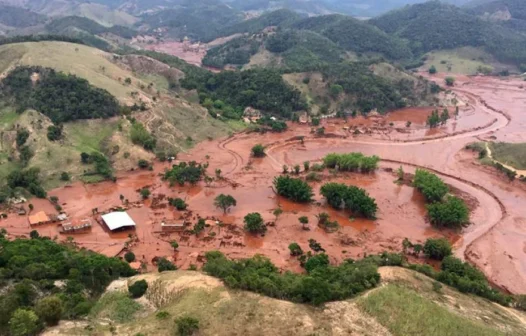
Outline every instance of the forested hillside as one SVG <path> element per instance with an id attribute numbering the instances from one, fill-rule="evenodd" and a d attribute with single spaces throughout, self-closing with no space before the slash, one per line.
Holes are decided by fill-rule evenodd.
<path id="1" fill-rule="evenodd" d="M 60 123 L 80 119 L 87 119 L 104 118 L 115 116 L 119 111 L 119 105 L 116 99 L 105 90 L 91 86 L 87 80 L 58 72 L 52 69 L 36 67 L 19 67 L 9 73 L 7 77 L 3 79 L 0 88 L 2 95 L 8 99 L 13 99 L 20 112 L 32 108 L 46 115 L 55 123 Z"/>
<path id="2" fill-rule="evenodd" d="M 37 13 L 18 7 L 11 6 L 7 6 L 0 4 L 0 25 L 8 26 L 15 28 L 23 28 L 40 24 L 44 23 L 46 21 L 46 17 Z"/>
<path id="3" fill-rule="evenodd" d="M 6 335 L 35 335 L 46 326 L 54 326 L 62 319 L 76 319 L 88 314 L 95 301 L 105 289 L 110 282 L 120 277 L 128 277 L 135 274 L 128 264 L 116 258 L 110 258 L 85 250 L 76 249 L 74 244 L 68 245 L 58 243 L 47 237 L 40 237 L 36 230 L 31 233 L 32 239 L 8 239 L 6 232 L 3 228 L 0 234 L 0 266 L 2 270 L 2 292 L 0 296 L 0 333 Z"/>
<path id="4" fill-rule="evenodd" d="M 92 20 L 83 17 L 75 16 L 69 16 L 67 17 L 59 18 L 52 21 L 46 25 L 46 30 L 52 34 L 62 34 L 73 29 L 80 30 L 95 35 L 106 33 L 111 33 L 121 37 L 129 39 L 137 35 L 137 32 L 129 28 L 122 26 L 105 27 Z"/>
<path id="5" fill-rule="evenodd" d="M 288 71 L 303 71 L 306 69 L 315 69 L 327 64 L 340 62 L 343 58 L 345 51 L 336 44 L 327 38 L 312 31 L 283 29 L 274 34 L 267 34 L 263 33 L 234 39 L 222 45 L 208 51 L 203 61 L 204 65 L 221 68 L 227 65 L 245 65 L 249 63 L 252 56 L 262 50 L 266 50 L 277 55 L 282 59 L 280 67 Z"/>
<path id="6" fill-rule="evenodd" d="M 502 61 L 518 64 L 526 63 L 526 36 L 510 29 L 479 18 L 455 6 L 442 4 L 435 0 L 428 3 L 405 7 L 369 21 L 387 33 L 409 40 L 410 46 L 415 54 L 419 54 L 438 49 L 450 49 L 465 46 L 483 47 Z"/>
<path id="7" fill-rule="evenodd" d="M 498 12 L 510 12 L 512 19 L 526 20 L 526 2 L 521 0 L 490 0 L 476 6 L 470 7 L 469 10 L 473 13 L 482 16 L 486 15 L 490 17 L 494 14 Z M 501 20 L 505 21 L 507 20 L 505 17 Z M 499 17 L 495 17 L 495 19 L 499 19 Z"/>
<path id="8" fill-rule="evenodd" d="M 164 10 L 153 14 L 144 16 L 142 23 L 153 29 L 161 27 L 167 27 L 168 31 L 166 34 L 173 38 L 177 38 L 181 39 L 187 36 L 192 39 L 206 42 L 214 39 L 220 35 L 220 31 L 224 28 L 242 20 L 242 14 L 235 10 L 216 0 L 196 1 L 188 1 L 184 0 L 178 8 Z"/>
<path id="9" fill-rule="evenodd" d="M 294 22 L 302 17 L 301 15 L 292 11 L 283 9 L 285 10 L 278 10 L 264 14 L 258 17 L 240 22 L 223 28 L 220 31 L 217 37 L 243 33 L 253 34 L 258 33 L 268 27 L 285 25 Z"/>

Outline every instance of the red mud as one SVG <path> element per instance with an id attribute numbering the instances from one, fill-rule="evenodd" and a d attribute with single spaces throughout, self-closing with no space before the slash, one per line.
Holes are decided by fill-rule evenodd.
<path id="1" fill-rule="evenodd" d="M 185 268 L 200 261 L 203 252 L 217 248 L 234 259 L 264 253 L 283 269 L 299 270 L 298 261 L 289 256 L 288 245 L 295 240 L 307 251 L 309 239 L 317 239 L 335 261 L 388 250 L 401 251 L 401 241 L 406 237 L 415 242 L 423 242 L 426 238 L 444 236 L 454 242 L 458 256 L 469 260 L 482 269 L 491 281 L 513 293 L 526 292 L 526 237 L 525 188 L 507 182 L 498 174 L 475 163 L 473 154 L 463 150 L 464 146 L 482 136 L 493 136 L 502 141 L 525 141 L 524 124 L 526 117 L 516 105 L 526 105 L 526 90 L 521 89 L 522 81 L 491 78 L 457 78 L 458 88 L 452 89 L 469 104 L 462 109 L 455 127 L 449 125 L 435 135 L 426 134 L 423 125 L 431 109 L 406 109 L 379 119 L 388 129 L 391 122 L 404 128 L 407 120 L 413 121 L 411 127 L 403 133 L 389 130 L 384 134 L 355 134 L 344 128 L 356 126 L 371 127 L 375 123 L 372 118 L 349 119 L 347 124 L 335 119 L 322 121 L 327 131 L 335 136 L 330 138 L 316 137 L 307 125 L 293 125 L 283 134 L 238 134 L 230 138 L 201 143 L 189 152 L 180 155 L 179 160 L 209 161 L 209 174 L 220 168 L 224 178 L 208 187 L 202 183 L 193 187 L 169 187 L 158 175 L 170 165 L 157 163 L 154 171 L 124 172 L 119 174 L 117 183 L 108 182 L 84 186 L 77 182 L 68 187 L 51 191 L 50 195 L 58 196 L 65 212 L 75 222 L 87 217 L 92 218 L 93 227 L 89 233 L 71 234 L 78 245 L 111 255 L 119 253 L 130 240 L 129 248 L 152 269 L 151 260 L 158 256 L 174 257 L 178 266 Z M 280 174 L 283 166 L 318 160 L 329 152 L 354 152 L 379 155 L 383 159 L 380 170 L 371 175 L 343 174 L 333 176 L 325 170 L 323 183 L 330 180 L 364 187 L 377 201 L 379 207 L 378 220 L 350 219 L 350 214 L 327 207 L 317 192 L 321 183 L 312 183 L 316 194 L 314 203 L 307 205 L 298 205 L 276 196 L 271 187 L 273 178 Z M 394 183 L 396 176 L 383 168 L 397 169 L 401 164 L 409 174 L 417 167 L 425 167 L 437 173 L 458 192 L 472 200 L 471 225 L 459 233 L 434 230 L 426 221 L 422 196 L 411 187 Z M 135 231 L 111 234 L 101 225 L 93 220 L 92 207 L 104 212 L 121 205 L 121 193 L 132 204 L 128 214 L 138 223 Z M 188 233 L 162 233 L 160 223 L 178 221 L 183 215 L 167 205 L 166 197 L 182 197 L 189 205 L 190 230 L 199 217 L 209 218 L 207 228 L 197 237 Z M 243 217 L 250 212 L 260 212 L 269 226 L 265 237 L 246 235 L 243 230 Z M 27 217 L 10 214 L 7 220 L 0 221 L 0 225 L 15 235 L 28 235 L 31 229 L 27 223 Z M 327 233 L 316 226 L 316 214 L 326 211 L 342 226 L 337 233 Z M 222 193 L 234 196 L 239 203 L 225 216 L 213 206 L 213 198 Z M 262 159 L 250 159 L 250 149 L 257 142 L 267 146 L 267 156 Z M 59 236 L 57 223 L 37 228 L 42 235 Z M 54 212 L 48 201 L 32 200 L 36 211 Z M 152 200 L 141 202 L 137 190 L 145 186 L 150 186 Z M 298 221 L 299 216 L 308 216 L 310 230 L 303 230 Z M 275 224 L 272 212 L 279 205 L 284 211 Z M 175 256 L 169 242 L 174 239 L 180 243 L 179 251 Z M 305 137 L 304 144 L 297 140 L 299 135 Z M 136 235 L 133 239 L 128 238 L 129 233 Z"/>

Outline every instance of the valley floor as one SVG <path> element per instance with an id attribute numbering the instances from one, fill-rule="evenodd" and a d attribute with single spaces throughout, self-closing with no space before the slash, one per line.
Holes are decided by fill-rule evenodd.
<path id="1" fill-rule="evenodd" d="M 222 177 L 206 187 L 203 182 L 195 186 L 171 187 L 160 176 L 170 163 L 156 163 L 153 171 L 120 172 L 116 183 L 106 182 L 87 186 L 78 182 L 48 193 L 59 198 L 61 206 L 74 223 L 90 217 L 94 226 L 88 233 L 72 235 L 77 245 L 110 255 L 122 255 L 125 245 L 151 270 L 155 257 L 168 256 L 180 267 L 187 268 L 192 264 L 201 265 L 204 251 L 216 249 L 233 258 L 247 257 L 259 253 L 266 255 L 280 268 L 300 271 L 298 260 L 289 256 L 288 245 L 295 241 L 306 250 L 310 239 L 317 239 L 335 262 L 383 251 L 401 251 L 401 241 L 406 237 L 415 242 L 421 242 L 430 237 L 446 237 L 455 244 L 457 256 L 467 259 L 482 269 L 492 282 L 513 293 L 526 293 L 526 259 L 523 254 L 526 241 L 526 218 L 523 205 L 526 198 L 526 183 L 519 181 L 509 182 L 493 169 L 476 163 L 475 154 L 464 150 L 466 144 L 485 138 L 510 142 L 524 142 L 524 115 L 521 111 L 526 103 L 526 91 L 519 80 L 484 77 L 459 77 L 453 91 L 464 105 L 460 110 L 459 116 L 431 134 L 422 134 L 425 118 L 403 112 L 396 118 L 396 112 L 386 118 L 329 119 L 321 121 L 326 130 L 324 136 L 316 136 L 308 125 L 292 124 L 286 132 L 279 134 L 240 133 L 227 138 L 202 142 L 188 152 L 179 154 L 178 160 L 187 161 L 209 162 L 209 175 L 220 168 Z M 359 152 L 382 157 L 380 168 L 375 174 L 335 174 L 326 170 L 320 174 L 321 179 L 353 184 L 364 188 L 376 199 L 379 206 L 378 219 L 373 221 L 349 217 L 347 213 L 331 210 L 317 193 L 320 182 L 313 182 L 316 203 L 299 206 L 277 196 L 271 188 L 274 177 L 280 174 L 283 166 L 303 165 L 304 160 L 314 163 L 330 152 Z M 412 186 L 395 184 L 396 175 L 393 171 L 401 166 L 409 174 L 419 167 L 431 170 L 452 187 L 453 192 L 467 201 L 471 211 L 471 225 L 459 233 L 435 229 L 426 222 L 422 196 Z M 122 206 L 121 195 L 130 202 L 129 214 L 137 224 L 136 231 L 112 233 L 96 222 L 91 209 L 103 212 Z M 273 223 L 264 237 L 256 237 L 243 233 L 243 217 L 250 212 L 260 212 L 266 222 Z M 190 234 L 163 232 L 161 224 L 186 221 L 193 226 L 199 217 L 206 218 L 208 226 L 199 237 Z M 26 218 L 10 214 L 0 225 L 16 236 L 27 236 L 31 230 Z M 342 226 L 337 233 L 328 233 L 315 226 L 316 214 L 327 211 Z M 239 204 L 225 215 L 213 206 L 213 198 L 222 193 L 234 196 Z M 167 197 L 180 197 L 189 204 L 189 211 L 181 213 L 168 206 Z M 65 239 L 66 235 L 60 235 L 56 223 L 35 228 L 43 235 Z M 266 145 L 267 157 L 260 159 L 250 158 L 250 150 L 255 143 Z M 36 211 L 54 212 L 53 206 L 46 201 L 32 200 Z M 153 192 L 149 200 L 141 201 L 138 190 L 146 186 Z M 308 216 L 311 230 L 303 230 L 298 221 L 299 216 Z M 279 206 L 285 211 L 277 220 L 271 212 Z M 180 246 L 176 253 L 168 243 L 176 239 Z M 408 130 L 404 123 L 408 117 L 414 122 Z M 391 121 L 395 126 L 386 127 Z"/>

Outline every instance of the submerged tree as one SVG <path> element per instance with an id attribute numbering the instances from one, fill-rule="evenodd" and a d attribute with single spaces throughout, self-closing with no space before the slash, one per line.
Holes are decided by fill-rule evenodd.
<path id="1" fill-rule="evenodd" d="M 223 210 L 224 214 L 226 214 L 232 206 L 236 206 L 237 202 L 235 198 L 230 195 L 219 194 L 215 199 L 214 202 L 215 207 L 219 208 Z"/>

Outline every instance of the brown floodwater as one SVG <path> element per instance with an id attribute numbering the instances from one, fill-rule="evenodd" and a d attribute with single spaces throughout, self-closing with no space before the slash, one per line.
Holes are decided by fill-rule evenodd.
<path id="1" fill-rule="evenodd" d="M 209 162 L 209 174 L 213 176 L 216 169 L 221 169 L 223 178 L 207 186 L 203 183 L 193 186 L 170 186 L 158 175 L 171 166 L 167 163 L 156 163 L 153 171 L 120 172 L 116 183 L 108 182 L 91 185 L 77 183 L 51 191 L 50 195 L 59 197 L 60 203 L 73 223 L 89 217 L 94 225 L 89 232 L 71 235 L 78 245 L 110 255 L 121 255 L 125 244 L 152 269 L 152 259 L 164 256 L 175 260 L 178 266 L 185 268 L 192 264 L 200 264 L 204 252 L 217 249 L 236 259 L 263 253 L 281 268 L 300 271 L 298 260 L 289 256 L 288 245 L 296 241 L 304 250 L 308 250 L 308 239 L 315 239 L 326 249 L 333 262 L 384 251 L 401 251 L 401 240 L 407 237 L 414 242 L 421 242 L 430 237 L 445 237 L 454 243 L 456 254 L 480 267 L 493 282 L 515 293 L 526 292 L 526 214 L 524 209 L 526 189 L 520 181 L 509 182 L 493 169 L 478 165 L 474 154 L 463 150 L 466 144 L 485 137 L 505 141 L 524 141 L 526 92 L 519 79 L 505 79 L 482 77 L 458 77 L 453 91 L 464 103 L 458 118 L 450 120 L 445 126 L 431 131 L 425 127 L 425 120 L 433 108 L 416 108 L 394 111 L 386 116 L 323 120 L 327 136 L 317 137 L 308 125 L 291 124 L 286 132 L 279 134 L 240 133 L 228 138 L 203 142 L 188 152 L 179 154 L 179 160 Z M 302 165 L 304 161 L 316 162 L 330 152 L 344 153 L 355 152 L 380 156 L 383 160 L 378 171 L 372 174 L 338 173 L 323 172 L 323 182 L 331 181 L 359 186 L 375 198 L 380 210 L 376 220 L 353 218 L 352 214 L 327 206 L 319 193 L 320 182 L 312 183 L 315 193 L 312 204 L 297 204 L 277 196 L 272 188 L 272 180 L 281 173 L 283 165 Z M 448 183 L 454 192 L 467 200 L 471 208 L 471 225 L 459 232 L 437 230 L 426 222 L 424 201 L 421 194 L 407 184 L 397 185 L 394 170 L 401 166 L 410 174 L 418 167 L 430 168 Z M 111 233 L 94 219 L 92 208 L 104 212 L 122 205 L 121 195 L 130 202 L 129 214 L 138 225 L 134 231 Z M 187 220 L 190 230 L 200 217 L 207 218 L 207 228 L 197 236 L 187 233 L 162 233 L 160 223 Z M 265 236 L 246 234 L 243 229 L 243 217 L 250 212 L 260 212 L 268 226 Z M 26 217 L 10 213 L 8 219 L 0 221 L 0 225 L 16 236 L 27 236 L 31 230 Z M 340 224 L 339 232 L 327 233 L 318 227 L 316 215 L 324 211 Z M 239 203 L 226 214 L 212 205 L 218 194 L 231 194 Z M 188 212 L 179 212 L 167 205 L 167 197 L 181 197 L 189 204 Z M 36 228 L 41 234 L 66 239 L 58 230 L 57 223 Z M 265 144 L 267 156 L 261 159 L 250 158 L 251 147 L 257 143 Z M 31 200 L 36 211 L 56 212 L 51 204 L 45 200 Z M 142 201 L 137 190 L 147 186 L 152 192 L 150 200 Z M 303 215 L 309 218 L 308 230 L 304 229 L 297 219 Z M 176 253 L 170 246 L 170 240 L 178 240 L 180 247 Z M 279 206 L 285 211 L 276 219 L 272 212 Z M 442 77 L 430 78 L 441 82 Z M 304 136 L 303 144 L 297 139 Z"/>

